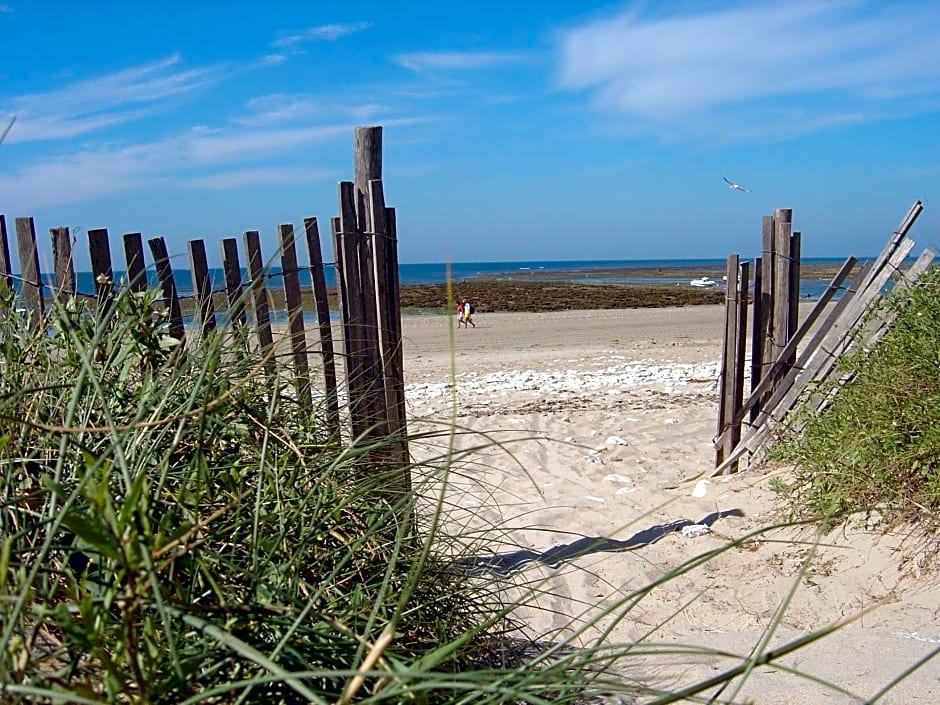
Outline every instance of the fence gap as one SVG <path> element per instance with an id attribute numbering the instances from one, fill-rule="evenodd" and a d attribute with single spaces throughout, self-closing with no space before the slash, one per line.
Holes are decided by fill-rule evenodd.
<path id="1" fill-rule="evenodd" d="M 325 396 L 328 428 L 332 437 L 339 440 L 341 434 L 334 347 L 328 297 L 317 217 L 304 218 L 304 227 L 310 265 L 311 281 L 318 324 L 325 390 Z"/>

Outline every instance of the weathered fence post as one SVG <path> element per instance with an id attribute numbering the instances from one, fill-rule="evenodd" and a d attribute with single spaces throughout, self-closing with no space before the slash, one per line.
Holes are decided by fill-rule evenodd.
<path id="1" fill-rule="evenodd" d="M 164 304 L 169 316 L 169 332 L 171 336 L 179 340 L 183 340 L 185 333 L 176 283 L 173 277 L 172 268 L 165 242 L 163 237 L 158 237 L 147 240 L 152 253 L 157 275 L 163 294 Z"/>
<path id="2" fill-rule="evenodd" d="M 114 277 L 107 229 L 92 229 L 88 231 L 89 250 L 97 300 L 97 309 L 100 316 L 106 316 L 112 307 L 114 300 Z"/>
<path id="3" fill-rule="evenodd" d="M 189 240 L 188 247 L 191 271 L 196 298 L 197 310 L 197 317 L 200 322 L 203 334 L 207 335 L 216 329 L 216 321 L 211 280 L 209 274 L 207 255 L 204 240 Z"/>
<path id="4" fill-rule="evenodd" d="M 294 364 L 296 388 L 299 404 L 308 409 L 312 407 L 312 402 L 303 317 L 303 312 L 293 224 L 280 224 L 279 231 L 281 258 L 289 332 Z"/>
<path id="5" fill-rule="evenodd" d="M 50 228 L 56 285 L 55 292 L 56 300 L 65 305 L 76 293 L 75 273 L 72 252 L 72 244 L 68 227 Z"/>
<path id="6" fill-rule="evenodd" d="M 142 292 L 148 288 L 142 238 L 141 233 L 137 232 L 123 234 L 123 244 L 125 256 L 126 267 L 127 285 L 132 292 Z"/>
<path id="7" fill-rule="evenodd" d="M 720 465 L 723 461 L 727 450 L 726 445 L 721 439 L 734 415 L 734 381 L 737 376 L 736 366 L 738 339 L 738 315 L 735 305 L 738 289 L 739 255 L 733 254 L 728 256 L 726 268 L 726 291 L 724 317 L 724 329 L 721 368 L 719 378 L 719 403 L 716 451 L 716 465 Z"/>
<path id="8" fill-rule="evenodd" d="M 273 353 L 273 336 L 270 321 L 270 315 L 265 272 L 258 231 L 250 230 L 244 232 L 244 239 L 246 251 L 250 290 L 259 347 L 262 355 L 266 360 L 265 366 L 268 377 L 273 377 L 276 369 L 274 359 L 270 357 Z"/>
<path id="9" fill-rule="evenodd" d="M 25 307 L 31 315 L 30 325 L 33 330 L 38 330 L 42 327 L 45 309 L 34 221 L 32 217 L 15 218 L 15 224 Z"/>
<path id="10" fill-rule="evenodd" d="M 247 321 L 242 284 L 241 266 L 236 238 L 224 238 L 220 243 L 224 276 L 228 306 L 228 319 L 235 338 L 239 343 L 247 348 L 248 341 L 247 330 Z"/>

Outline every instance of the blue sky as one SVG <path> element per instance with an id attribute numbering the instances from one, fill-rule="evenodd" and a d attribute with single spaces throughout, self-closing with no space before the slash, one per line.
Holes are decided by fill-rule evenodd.
<path id="1" fill-rule="evenodd" d="M 274 255 L 275 225 L 317 215 L 323 224 L 336 212 L 336 183 L 352 177 L 353 128 L 363 124 L 384 124 L 386 197 L 398 210 L 402 262 L 703 257 L 758 254 L 761 216 L 776 207 L 793 207 L 805 257 L 876 254 L 911 203 L 920 197 L 929 206 L 914 235 L 923 245 L 940 239 L 940 4 L 936 2 L 571 2 L 288 2 L 88 3 L 0 0 L 0 130 L 14 113 L 17 119 L 0 149 L 0 214 L 34 216 L 44 244 L 50 226 L 107 227 L 115 239 L 127 230 L 166 236 L 171 252 L 184 255 L 187 239 L 239 236 L 244 229 L 260 229 L 267 252 Z M 748 195 L 725 188 L 724 175 L 752 189 Z"/>

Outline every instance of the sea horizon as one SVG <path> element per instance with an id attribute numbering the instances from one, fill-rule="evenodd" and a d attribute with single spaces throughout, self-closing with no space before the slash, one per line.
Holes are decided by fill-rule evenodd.
<path id="1" fill-rule="evenodd" d="M 449 280 L 455 283 L 482 277 L 509 279 L 520 277 L 536 281 L 543 277 L 558 281 L 598 284 L 604 283 L 673 285 L 684 284 L 699 276 L 698 269 L 725 268 L 725 258 L 661 258 L 657 259 L 552 260 L 484 261 L 404 263 L 399 265 L 399 285 L 443 284 Z M 177 267 L 172 270 L 180 297 L 192 296 L 194 292 L 191 273 L 188 267 Z M 83 295 L 95 295 L 94 277 L 90 271 L 76 272 L 76 291 Z M 819 280 L 801 280 L 801 297 L 814 298 L 821 294 L 828 282 Z M 630 271 L 651 268 L 676 269 L 685 270 L 678 277 L 631 275 Z M 208 269 L 213 290 L 224 290 L 224 272 L 219 266 Z M 268 269 L 268 287 L 280 290 L 283 272 L 280 267 L 273 266 Z M 834 257 L 804 258 L 801 263 L 808 265 L 842 263 L 848 258 Z M 336 280 L 333 262 L 327 262 L 324 267 L 327 286 L 334 287 Z M 303 288 L 312 286 L 308 267 L 302 267 L 299 276 Z M 153 266 L 147 268 L 148 285 L 155 288 L 160 286 Z M 54 280 L 51 274 L 43 273 L 44 288 L 52 293 Z M 114 278 L 119 282 L 125 275 L 124 270 L 114 270 Z M 243 283 L 248 281 L 247 271 L 242 269 Z"/>

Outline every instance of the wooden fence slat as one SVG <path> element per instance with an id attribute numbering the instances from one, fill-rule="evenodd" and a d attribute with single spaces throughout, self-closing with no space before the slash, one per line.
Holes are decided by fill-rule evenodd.
<path id="1" fill-rule="evenodd" d="M 788 340 L 794 335 L 799 326 L 800 287 L 801 275 L 801 232 L 797 231 L 792 234 L 790 240 L 789 260 L 790 264 L 789 293 L 789 300 L 790 304 L 788 326 Z"/>
<path id="2" fill-rule="evenodd" d="M 70 232 L 68 227 L 57 227 L 50 229 L 55 276 L 55 296 L 63 304 L 67 303 L 76 293 L 76 283 Z"/>
<path id="3" fill-rule="evenodd" d="M 15 226 L 19 256 L 23 295 L 26 309 L 32 316 L 30 323 L 32 329 L 37 330 L 42 326 L 45 309 L 34 221 L 32 217 L 15 218 Z"/>
<path id="4" fill-rule="evenodd" d="M 394 313 L 389 315 L 389 349 L 392 360 L 393 374 L 391 379 L 394 401 L 397 409 L 394 415 L 397 426 L 390 429 L 390 433 L 397 434 L 399 441 L 400 463 L 403 468 L 410 463 L 410 455 L 408 443 L 404 376 L 398 254 L 397 214 L 394 208 L 386 208 L 386 258 L 389 306 L 394 308 Z M 410 475 L 406 478 L 410 486 Z"/>
<path id="5" fill-rule="evenodd" d="M 741 423 L 740 419 L 743 415 L 740 411 L 743 401 L 747 339 L 748 294 L 749 286 L 749 262 L 740 262 L 739 267 L 738 285 L 735 299 L 734 312 L 737 318 L 735 337 L 734 362 L 729 419 L 730 425 L 727 431 L 727 436 L 724 442 L 725 454 L 729 454 L 741 439 Z M 727 469 L 734 473 L 737 469 L 737 464 L 733 464 Z M 730 290 L 731 282 L 729 278 L 728 286 Z"/>
<path id="6" fill-rule="evenodd" d="M 358 417 L 353 411 L 357 404 L 359 396 L 356 389 L 358 378 L 355 373 L 356 359 L 351 352 L 356 348 L 352 338 L 350 321 L 352 314 L 349 305 L 348 289 L 345 279 L 345 271 L 342 229 L 340 217 L 336 216 L 330 219 L 331 232 L 333 243 L 336 286 L 341 323 L 341 331 L 346 391 L 353 436 L 360 435 L 357 429 Z"/>
<path id="7" fill-rule="evenodd" d="M 726 291 L 724 313 L 724 332 L 719 385 L 718 436 L 722 435 L 728 427 L 729 422 L 734 413 L 733 402 L 733 381 L 736 375 L 735 364 L 738 339 L 738 320 L 735 302 L 738 287 L 739 255 L 733 254 L 728 256 L 726 267 Z M 718 444 L 716 448 L 716 466 L 721 464 L 727 451 L 725 444 Z"/>
<path id="8" fill-rule="evenodd" d="M 200 323 L 203 334 L 207 335 L 216 329 L 216 323 L 215 309 L 213 300 L 212 283 L 209 273 L 207 254 L 204 240 L 200 239 L 187 241 L 192 278 L 196 299 L 197 319 Z"/>
<path id="9" fill-rule="evenodd" d="M 304 328 L 303 311 L 293 224 L 282 224 L 278 226 L 282 269 L 289 331 L 295 376 L 295 385 L 300 405 L 308 409 L 312 407 L 312 398 Z"/>
<path id="10" fill-rule="evenodd" d="M 370 407 L 370 380 L 366 377 L 368 346 L 366 342 L 365 325 L 358 242 L 359 238 L 357 215 L 355 211 L 354 186 L 351 182 L 340 182 L 339 189 L 340 216 L 338 232 L 342 255 L 342 276 L 344 300 L 344 310 L 348 316 L 345 354 L 347 361 L 347 387 L 349 392 L 351 421 L 354 436 L 360 436 L 370 428 L 374 416 Z"/>
<path id="11" fill-rule="evenodd" d="M 137 232 L 123 234 L 123 243 L 126 267 L 127 285 L 132 292 L 139 292 L 146 291 L 148 287 L 142 237 L 141 233 Z"/>
<path id="12" fill-rule="evenodd" d="M 229 322 L 232 327 L 238 329 L 238 335 L 243 335 L 247 325 L 247 320 L 243 292 L 241 266 L 236 238 L 223 238 L 220 244 L 229 311 Z"/>
<path id="13" fill-rule="evenodd" d="M 382 146 L 383 128 L 379 126 L 363 126 L 355 128 L 354 139 L 354 170 L 355 200 L 359 229 L 362 233 L 371 230 L 370 224 L 374 216 L 372 212 L 369 191 L 369 181 L 382 179 Z M 384 214 L 380 214 L 380 218 L 384 218 Z"/>
<path id="14" fill-rule="evenodd" d="M 8 312 L 7 307 L 4 305 L 7 292 L 14 289 L 14 282 L 12 276 L 12 262 L 11 262 L 7 228 L 5 214 L 0 214 L 0 318 L 5 317 Z"/>
<path id="15" fill-rule="evenodd" d="M 179 298 L 165 241 L 163 237 L 156 237 L 148 240 L 154 262 L 156 272 L 163 294 L 164 305 L 169 314 L 169 332 L 171 336 L 179 340 L 183 340 L 185 332 Z"/>
<path id="16" fill-rule="evenodd" d="M 400 319 L 400 308 L 398 299 L 391 296 L 390 274 L 388 261 L 390 244 L 388 219 L 384 196 L 384 188 L 381 180 L 370 180 L 369 185 L 369 214 L 371 218 L 370 228 L 374 234 L 376 301 L 379 324 L 379 335 L 387 433 L 392 440 L 389 450 L 396 466 L 405 469 L 409 460 L 407 447 L 403 447 L 404 439 L 402 435 L 403 422 L 400 416 L 403 405 L 400 398 L 405 394 L 401 371 L 396 364 L 397 359 L 393 346 L 400 347 L 400 341 L 395 338 L 395 319 Z M 403 472 L 400 477 L 403 492 L 408 492 L 411 487 L 409 473 Z"/>
<path id="17" fill-rule="evenodd" d="M 89 253 L 91 261 L 92 273 L 95 285 L 98 311 L 100 315 L 106 316 L 114 303 L 114 278 L 108 233 L 106 228 L 88 230 Z"/>
<path id="18" fill-rule="evenodd" d="M 778 208 L 774 212 L 774 247 L 775 253 L 774 276 L 772 293 L 773 311 L 772 337 L 770 342 L 769 359 L 771 363 L 778 358 L 786 344 L 789 336 L 791 283 L 790 278 L 791 264 L 790 260 L 792 216 L 792 209 Z"/>
<path id="19" fill-rule="evenodd" d="M 244 238 L 253 311 L 260 350 L 263 356 L 267 357 L 272 354 L 273 344 L 273 335 L 271 327 L 269 305 L 264 264 L 261 249 L 259 232 L 254 230 L 244 231 Z M 275 362 L 273 358 L 268 358 L 266 366 L 267 375 L 273 376 L 275 372 Z"/>
<path id="20" fill-rule="evenodd" d="M 333 437 L 339 440 L 341 432 L 334 347 L 328 297 L 317 217 L 304 218 L 304 225 L 315 305 L 317 315 L 323 368 L 328 426 Z"/>

